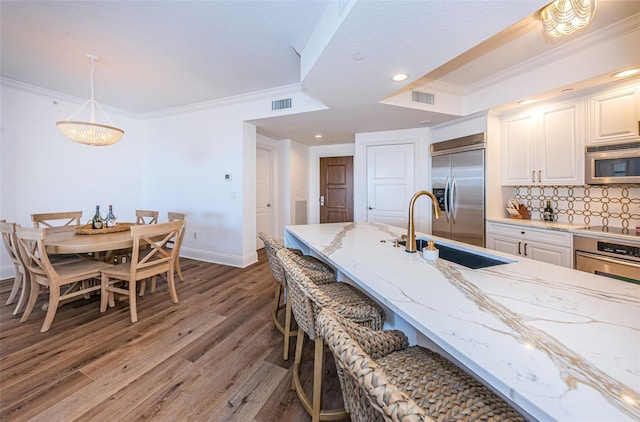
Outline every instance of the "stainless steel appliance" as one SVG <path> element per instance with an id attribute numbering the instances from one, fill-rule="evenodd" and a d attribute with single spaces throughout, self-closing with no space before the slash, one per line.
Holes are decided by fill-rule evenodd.
<path id="1" fill-rule="evenodd" d="M 432 183 L 432 191 L 438 201 L 438 205 L 442 213 L 441 219 L 432 219 L 432 234 L 439 237 L 448 238 L 466 243 L 485 247 L 485 155 L 486 142 L 484 132 L 464 137 L 431 144 L 432 167 L 431 171 Z"/>
<path id="2" fill-rule="evenodd" d="M 640 141 L 617 144 L 594 145 L 586 147 L 585 164 L 585 183 L 590 184 L 640 184 Z"/>
<path id="3" fill-rule="evenodd" d="M 594 237 L 578 235 L 574 234 L 575 269 L 616 279 L 640 284 L 640 237 L 637 242 L 633 241 L 627 241 L 616 238 Z M 600 227 L 593 227 L 588 230 L 595 233 L 602 232 L 611 232 L 625 234 L 623 229 L 604 229 Z M 629 234 L 630 239 L 634 238 L 634 234 Z"/>

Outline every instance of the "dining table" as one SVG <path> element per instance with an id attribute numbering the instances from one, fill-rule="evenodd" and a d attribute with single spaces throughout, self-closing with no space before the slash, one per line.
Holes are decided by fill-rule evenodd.
<path id="1" fill-rule="evenodd" d="M 95 234 L 84 234 L 72 227 L 64 229 L 47 229 L 44 243 L 48 254 L 80 254 L 106 252 L 132 248 L 133 244 L 133 238 L 129 229 L 113 232 L 107 232 Z"/>

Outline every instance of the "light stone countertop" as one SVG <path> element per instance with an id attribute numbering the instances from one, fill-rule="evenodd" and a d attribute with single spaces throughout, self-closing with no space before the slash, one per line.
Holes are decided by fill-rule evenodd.
<path id="1" fill-rule="evenodd" d="M 640 420 L 640 286 L 427 235 L 416 236 L 491 256 L 518 261 L 474 271 L 441 259 L 434 262 L 425 262 L 420 253 L 408 254 L 401 248 L 395 248 L 391 240 L 405 233 L 406 229 L 374 223 L 337 223 L 294 226 L 285 228 L 285 243 L 291 247 L 297 247 L 324 260 L 378 301 L 417 330 L 531 417 L 539 420 L 580 421 L 609 421 Z"/>
<path id="2" fill-rule="evenodd" d="M 584 224 L 579 225 L 567 223 L 555 222 L 550 222 L 533 219 L 520 219 L 504 217 L 499 217 L 497 218 L 487 218 L 487 222 L 493 222 L 509 224 L 534 228 L 540 228 L 544 229 L 571 232 L 575 230 L 585 228 Z"/>
<path id="3" fill-rule="evenodd" d="M 573 234 L 584 236 L 611 239 L 616 239 L 640 245 L 640 235 L 635 235 L 635 226 L 630 228 L 628 234 L 622 234 L 612 231 L 600 231 L 590 230 L 583 224 L 574 224 L 558 222 L 548 222 L 532 219 L 514 219 L 506 217 L 500 217 L 496 218 L 487 218 L 487 222 L 492 222 L 501 223 L 540 229 L 569 232 Z"/>

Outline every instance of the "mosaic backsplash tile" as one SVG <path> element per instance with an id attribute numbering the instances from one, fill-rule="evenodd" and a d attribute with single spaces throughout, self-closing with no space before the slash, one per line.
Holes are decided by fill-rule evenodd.
<path id="1" fill-rule="evenodd" d="M 581 225 L 632 228 L 640 226 L 640 186 L 615 186 L 583 185 L 581 186 L 515 186 L 515 198 L 525 205 L 529 211 L 532 219 L 543 220 L 543 211 L 547 200 L 551 200 L 551 205 L 554 210 L 554 221 L 565 222 Z"/>

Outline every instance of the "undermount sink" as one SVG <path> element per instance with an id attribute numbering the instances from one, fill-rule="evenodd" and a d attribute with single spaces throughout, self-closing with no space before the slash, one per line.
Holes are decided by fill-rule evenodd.
<path id="1" fill-rule="evenodd" d="M 471 269 L 478 269 L 515 262 L 517 261 L 495 256 L 488 256 L 456 248 L 439 243 L 435 243 L 435 247 L 439 250 L 439 258 L 456 263 Z M 428 239 L 416 239 L 416 249 L 421 252 L 427 245 Z M 405 245 L 406 241 L 401 241 L 400 244 Z"/>

